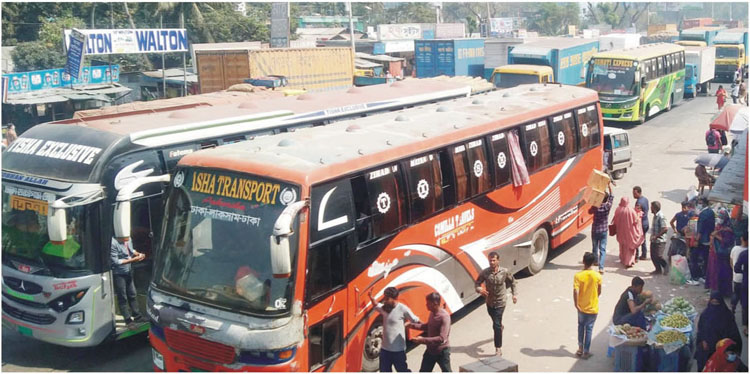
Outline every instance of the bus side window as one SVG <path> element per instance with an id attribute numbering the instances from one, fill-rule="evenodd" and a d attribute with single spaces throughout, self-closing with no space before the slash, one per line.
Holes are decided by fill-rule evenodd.
<path id="1" fill-rule="evenodd" d="M 310 344 L 309 355 L 309 366 L 312 371 L 325 364 L 341 354 L 342 350 L 342 314 L 339 313 L 326 320 L 310 327 L 308 340 Z"/>
<path id="2" fill-rule="evenodd" d="M 456 200 L 455 183 L 453 169 L 450 159 L 450 153 L 444 149 L 438 153 L 442 177 L 441 178 L 442 182 L 443 200 L 443 206 L 447 208 L 455 204 Z"/>
<path id="3" fill-rule="evenodd" d="M 549 133 L 547 127 L 547 120 L 543 119 L 523 126 L 523 141 L 526 157 L 526 162 L 529 173 L 539 170 L 543 168 L 551 163 L 551 153 Z"/>
<path id="4" fill-rule="evenodd" d="M 661 57 L 657 57 L 656 59 L 658 67 L 657 72 L 657 74 L 655 78 L 659 77 L 663 75 L 663 68 L 662 66 L 663 62 L 663 58 Z"/>
<path id="5" fill-rule="evenodd" d="M 504 133 L 495 134 L 490 137 L 493 160 L 494 160 L 495 173 L 495 186 L 499 187 L 511 182 L 511 169 L 510 164 L 511 162 L 507 136 L 507 132 L 502 132 Z"/>
<path id="6" fill-rule="evenodd" d="M 373 237 L 376 238 L 386 235 L 396 230 L 407 223 L 407 209 L 405 191 L 405 184 L 398 164 L 393 164 L 364 174 L 367 185 L 367 194 L 372 216 Z"/>
<path id="7" fill-rule="evenodd" d="M 492 188 L 492 184 L 491 171 L 488 164 L 487 159 L 486 149 L 484 145 L 484 139 L 480 138 L 467 142 L 467 147 L 468 159 L 470 167 L 470 178 L 472 190 L 472 195 L 476 195 L 484 193 Z"/>
<path id="8" fill-rule="evenodd" d="M 448 147 L 452 155 L 456 184 L 456 201 L 460 202 L 468 199 L 470 192 L 468 176 L 467 170 L 468 166 L 468 162 L 465 150 L 466 146 L 462 144 Z"/>
<path id="9" fill-rule="evenodd" d="M 431 153 L 409 159 L 405 164 L 408 178 L 409 188 L 410 213 L 411 222 L 417 221 L 424 217 L 429 216 L 443 208 L 442 188 L 442 184 L 438 154 Z"/>
<path id="10" fill-rule="evenodd" d="M 153 250 L 153 241 L 156 233 L 153 231 L 159 227 L 154 227 L 154 224 L 159 225 L 163 214 L 163 209 L 156 203 L 160 196 L 144 198 L 131 201 L 131 233 L 134 250 L 145 254 L 147 258 L 151 258 Z"/>
<path id="11" fill-rule="evenodd" d="M 552 122 L 552 126 L 550 126 L 552 143 L 553 145 L 553 158 L 555 162 L 563 160 L 576 153 L 577 149 L 576 128 L 572 113 L 569 112 L 564 114 L 553 117 Z"/>
<path id="12" fill-rule="evenodd" d="M 345 265 L 348 252 L 348 248 L 354 247 L 353 239 L 353 235 L 344 235 L 337 238 L 326 240 L 320 244 L 311 247 L 308 253 L 306 291 L 306 299 L 309 306 L 328 295 L 332 292 L 344 286 L 345 282 Z"/>
<path id="13" fill-rule="evenodd" d="M 371 215 L 372 215 L 368 199 L 367 187 L 364 176 L 360 175 L 351 179 L 353 197 L 355 212 L 355 226 L 357 233 L 359 243 L 367 242 L 373 238 L 373 232 Z"/>
<path id="14" fill-rule="evenodd" d="M 580 131 L 580 150 L 586 150 L 600 144 L 600 131 L 598 113 L 596 109 L 596 105 L 593 104 L 583 108 L 579 108 L 576 112 L 577 114 L 579 133 Z"/>

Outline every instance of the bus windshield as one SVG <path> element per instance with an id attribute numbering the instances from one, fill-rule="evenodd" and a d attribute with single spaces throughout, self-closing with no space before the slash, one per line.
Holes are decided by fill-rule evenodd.
<path id="1" fill-rule="evenodd" d="M 635 73 L 637 68 L 631 60 L 620 60 L 604 58 L 598 58 L 594 60 L 592 72 L 586 87 L 592 88 L 601 94 L 620 96 L 633 96 L 637 94 L 638 90 L 638 83 L 635 79 Z"/>
<path id="2" fill-rule="evenodd" d="M 183 169 L 178 171 L 168 197 L 165 220 L 166 224 L 161 252 L 158 256 L 153 279 L 157 288 L 204 304 L 251 314 L 262 315 L 285 313 L 291 308 L 292 290 L 291 278 L 273 278 L 270 254 L 270 240 L 275 222 L 287 204 L 296 201 L 299 194 L 297 187 L 258 177 L 203 169 Z M 292 244 L 291 253 L 294 262 L 296 245 Z"/>
<path id="3" fill-rule="evenodd" d="M 739 58 L 739 49 L 737 48 L 723 47 L 717 47 L 716 50 L 716 58 Z"/>
<path id="4" fill-rule="evenodd" d="M 93 242 L 94 238 L 99 238 L 101 226 L 99 217 L 100 203 L 95 203 L 66 209 L 67 227 L 67 238 L 63 243 L 51 242 L 47 232 L 47 212 L 49 199 L 54 199 L 54 195 L 25 189 L 5 183 L 3 187 L 2 198 L 2 248 L 3 262 L 14 269 L 24 265 L 43 269 L 46 274 L 61 278 L 71 278 L 91 274 L 95 271 L 96 247 Z"/>
<path id="5" fill-rule="evenodd" d="M 495 87 L 502 88 L 508 88 L 517 86 L 523 84 L 530 84 L 539 83 L 539 78 L 537 75 L 527 74 L 505 73 L 500 73 L 495 76 L 495 82 L 494 80 Z"/>

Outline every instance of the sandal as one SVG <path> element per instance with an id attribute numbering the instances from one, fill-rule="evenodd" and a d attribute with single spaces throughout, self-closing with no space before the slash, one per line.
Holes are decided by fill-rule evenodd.
<path id="1" fill-rule="evenodd" d="M 582 359 L 586 360 L 592 356 L 593 355 L 589 352 L 584 352 L 581 357 Z"/>
<path id="2" fill-rule="evenodd" d="M 583 353 L 583 352 L 582 348 L 579 348 L 575 353 L 576 356 L 581 357 Z"/>

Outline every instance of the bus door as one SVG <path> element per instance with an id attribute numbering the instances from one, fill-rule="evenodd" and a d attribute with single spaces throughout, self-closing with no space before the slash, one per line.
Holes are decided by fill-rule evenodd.
<path id="1" fill-rule="evenodd" d="M 314 187 L 311 194 L 310 233 L 310 243 L 306 261 L 305 293 L 306 325 L 306 338 L 308 345 L 308 371 L 347 371 L 344 347 L 347 330 L 347 310 L 350 309 L 347 273 L 347 263 L 348 255 L 356 245 L 356 237 L 351 197 L 351 185 L 347 178 L 337 181 Z"/>

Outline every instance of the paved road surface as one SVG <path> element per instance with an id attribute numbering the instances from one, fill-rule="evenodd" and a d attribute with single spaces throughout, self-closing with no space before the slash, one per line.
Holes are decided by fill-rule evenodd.
<path id="1" fill-rule="evenodd" d="M 510 304 L 504 315 L 504 356 L 518 363 L 520 371 L 613 371 L 613 358 L 606 357 L 608 335 L 606 330 L 618 297 L 629 284 L 631 278 L 637 275 L 646 279 L 646 288 L 652 290 L 660 300 L 665 301 L 673 296 L 684 296 L 702 310 L 708 300 L 702 286 L 673 286 L 662 276 L 653 277 L 648 273 L 654 269 L 649 261 L 641 261 L 631 270 L 625 270 L 617 263 L 618 251 L 616 240 L 609 238 L 600 314 L 595 325 L 592 346 L 593 357 L 588 360 L 579 360 L 574 355 L 577 345 L 577 318 L 572 299 L 572 276 L 581 269 L 581 256 L 592 247 L 588 230 L 550 254 L 551 258 L 544 271 L 535 276 L 519 279 L 519 304 Z M 634 166 L 618 183 L 614 191 L 617 203 L 624 194 L 630 195 L 632 186 L 640 185 L 649 201 L 659 200 L 668 219 L 676 212 L 689 186 L 697 184 L 693 173 L 695 156 L 705 151 L 703 134 L 711 117 L 715 112 L 715 97 L 700 97 L 686 102 L 640 126 L 629 127 Z M 84 349 L 64 348 L 28 339 L 3 327 L 2 336 L 2 371 L 151 371 L 151 351 L 145 335 L 99 347 Z M 490 320 L 481 302 L 475 302 L 454 319 L 451 336 L 453 370 L 494 352 Z M 419 346 L 408 351 L 408 362 L 411 369 L 418 370 L 424 348 Z M 747 363 L 747 347 L 742 360 Z"/>

